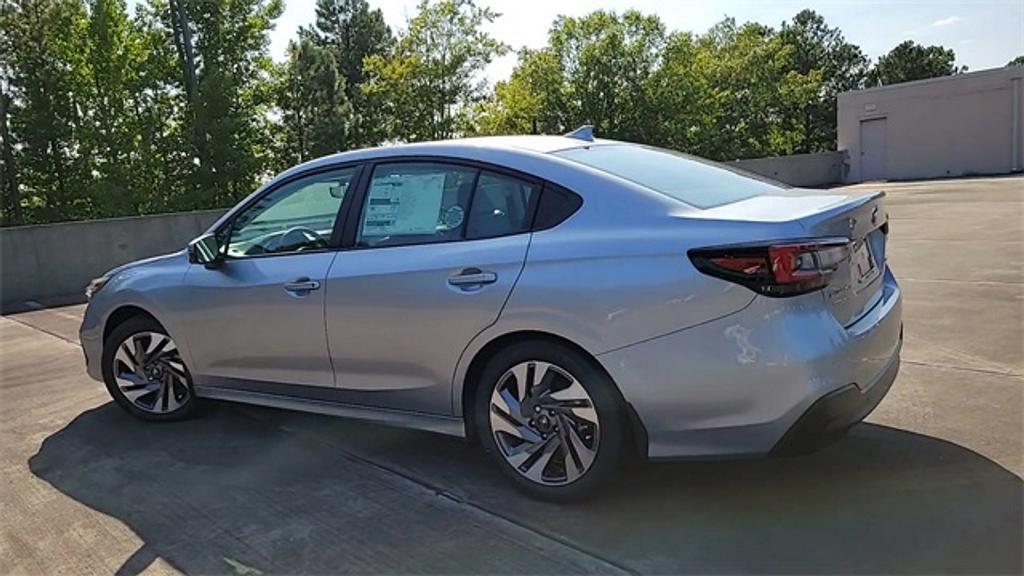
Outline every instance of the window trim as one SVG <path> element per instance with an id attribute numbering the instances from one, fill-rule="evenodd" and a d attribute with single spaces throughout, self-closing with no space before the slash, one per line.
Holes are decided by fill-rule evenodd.
<path id="1" fill-rule="evenodd" d="M 320 166 L 296 173 L 275 183 L 259 194 L 232 208 L 229 217 L 212 232 L 218 235 L 233 224 L 237 216 L 267 195 L 297 180 L 323 173 L 350 168 L 357 169 L 353 179 L 354 184 L 343 200 L 335 219 L 334 228 L 327 248 L 295 252 L 276 253 L 227 258 L 224 262 L 241 261 L 260 258 L 271 258 L 356 250 L 387 249 L 471 241 L 483 241 L 541 231 L 534 226 L 541 200 L 546 188 L 557 187 L 579 198 L 581 207 L 587 202 L 583 196 L 566 187 L 546 180 L 540 177 L 508 167 L 477 160 L 440 155 L 415 154 L 390 156 L 340 162 Z M 365 200 L 368 194 L 369 184 L 376 165 L 427 162 L 466 167 L 515 178 L 536 186 L 539 193 L 533 195 L 527 208 L 529 223 L 528 229 L 511 234 L 470 239 L 465 237 L 445 242 L 403 244 L 394 246 L 357 246 L 355 241 Z M 541 230 L 549 230 L 561 225 L 565 219 L 554 225 Z M 477 191 L 474 185 L 473 199 Z"/>
<path id="2" fill-rule="evenodd" d="M 355 161 L 326 165 L 299 172 L 274 183 L 261 193 L 235 207 L 228 218 L 214 230 L 214 234 L 219 235 L 227 229 L 229 232 L 238 216 L 267 196 L 299 180 L 330 172 L 355 168 L 350 185 L 336 213 L 332 230 L 327 247 L 321 249 L 238 256 L 229 256 L 225 253 L 224 262 L 243 261 L 253 259 L 303 255 L 337 251 L 341 244 L 342 225 L 345 221 L 344 215 L 350 210 L 360 186 L 363 184 L 363 178 L 366 173 L 367 161 Z M 230 232 L 226 240 L 230 243 Z"/>
<path id="3" fill-rule="evenodd" d="M 548 183 L 541 178 L 506 167 L 475 160 L 445 156 L 423 155 L 410 155 L 388 157 L 369 160 L 364 164 L 360 186 L 357 190 L 357 198 L 353 202 L 353 207 L 347 214 L 339 250 L 372 250 L 448 244 L 471 241 L 480 241 L 532 233 L 537 208 L 544 188 Z M 477 171 L 470 201 L 466 211 L 467 220 L 461 238 L 438 242 L 416 242 L 405 244 L 382 246 L 359 246 L 356 241 L 362 214 L 368 195 L 370 181 L 377 166 L 392 164 L 405 164 L 407 163 L 432 163 L 472 169 Z M 484 171 L 513 178 L 535 186 L 538 193 L 533 194 L 527 207 L 527 228 L 518 232 L 493 236 L 474 238 L 467 238 L 468 225 L 472 204 L 475 200 L 480 173 Z"/>

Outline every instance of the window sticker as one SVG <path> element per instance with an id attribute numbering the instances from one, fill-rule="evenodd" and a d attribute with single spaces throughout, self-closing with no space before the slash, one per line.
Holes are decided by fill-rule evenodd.
<path id="1" fill-rule="evenodd" d="M 444 212 L 443 218 L 443 222 L 446 228 L 449 230 L 457 229 L 463 222 L 465 213 L 463 208 L 458 205 L 453 205 Z"/>
<path id="2" fill-rule="evenodd" d="M 363 229 L 363 236 L 386 236 L 432 234 L 436 232 L 443 198 L 445 179 L 445 173 L 417 174 L 393 175 L 373 180 L 368 199 L 368 204 Z"/>

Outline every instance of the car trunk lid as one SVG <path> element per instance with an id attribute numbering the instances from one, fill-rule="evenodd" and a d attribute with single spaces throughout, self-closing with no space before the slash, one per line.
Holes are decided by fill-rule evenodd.
<path id="1" fill-rule="evenodd" d="M 884 191 L 851 198 L 823 211 L 801 217 L 800 222 L 812 237 L 827 236 L 845 237 L 850 239 L 849 257 L 841 263 L 824 292 L 833 314 L 845 326 L 852 324 L 877 304 L 882 295 L 883 276 L 887 259 L 886 248 L 888 229 L 888 217 L 884 205 Z"/>
<path id="2" fill-rule="evenodd" d="M 888 217 L 884 205 L 885 193 L 880 191 L 861 195 L 837 194 L 814 190 L 790 189 L 783 194 L 758 196 L 737 202 L 687 214 L 687 217 L 764 223 L 797 224 L 803 229 L 803 237 L 812 239 L 845 238 L 850 240 L 849 256 L 840 263 L 823 292 L 831 312 L 842 325 L 847 326 L 855 322 L 875 305 L 882 296 L 882 287 L 886 258 L 886 242 L 888 227 Z"/>

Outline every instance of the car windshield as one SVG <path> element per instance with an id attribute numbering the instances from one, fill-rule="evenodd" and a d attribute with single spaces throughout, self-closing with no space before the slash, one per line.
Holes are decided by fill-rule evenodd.
<path id="1" fill-rule="evenodd" d="M 760 195 L 777 194 L 785 189 L 785 185 L 717 165 L 697 158 L 666 150 L 636 145 L 616 144 L 607 144 L 563 150 L 553 153 L 558 156 L 587 165 L 634 182 L 696 207 L 704 209 L 743 200 Z"/>

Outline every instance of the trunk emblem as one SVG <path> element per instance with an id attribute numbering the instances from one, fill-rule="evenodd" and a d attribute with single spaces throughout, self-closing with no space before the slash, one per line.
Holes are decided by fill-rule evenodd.
<path id="1" fill-rule="evenodd" d="M 849 229 L 852 233 L 856 227 L 857 222 L 855 218 L 850 218 L 849 217 L 848 222 Z"/>
<path id="2" fill-rule="evenodd" d="M 872 211 L 871 216 L 871 224 L 875 224 L 877 223 L 879 208 L 878 210 L 878 206 L 875 206 Z"/>

